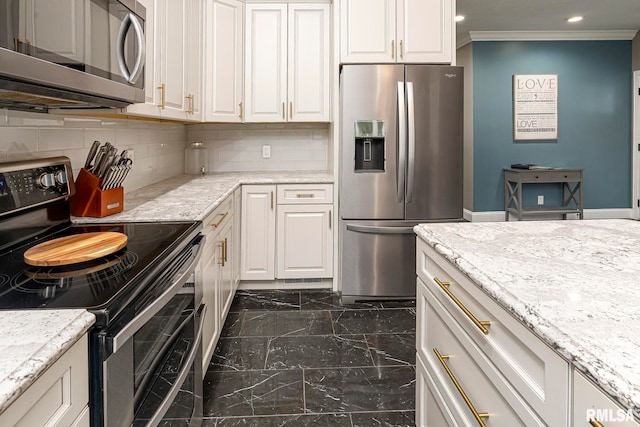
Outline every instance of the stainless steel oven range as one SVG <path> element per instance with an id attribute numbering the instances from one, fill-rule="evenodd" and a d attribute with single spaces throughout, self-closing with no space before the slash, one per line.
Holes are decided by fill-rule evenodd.
<path id="1" fill-rule="evenodd" d="M 187 420 L 190 426 L 200 426 L 202 418 L 202 363 L 201 332 L 204 313 L 201 284 L 192 280 L 203 242 L 200 222 L 71 224 L 68 199 L 74 192 L 71 165 L 66 157 L 58 157 L 0 164 L 0 309 L 46 309 L 85 308 L 96 315 L 96 323 L 90 331 L 90 405 L 92 426 L 154 426 L 165 420 Z M 113 231 L 127 234 L 127 245 L 114 253 L 91 261 L 53 267 L 28 265 L 24 259 L 25 251 L 40 243 L 67 236 L 99 231 Z"/>

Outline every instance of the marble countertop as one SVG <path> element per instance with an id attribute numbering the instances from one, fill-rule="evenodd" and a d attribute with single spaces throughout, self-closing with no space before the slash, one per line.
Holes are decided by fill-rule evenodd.
<path id="1" fill-rule="evenodd" d="M 293 171 L 291 172 L 244 172 L 212 173 L 204 175 L 182 175 L 164 180 L 125 194 L 124 208 L 123 212 L 102 218 L 84 217 L 74 217 L 73 221 L 77 223 L 144 222 L 169 221 L 188 221 L 203 220 L 238 187 L 243 184 L 269 184 L 332 183 L 334 179 L 332 174 L 322 171 Z"/>
<path id="2" fill-rule="evenodd" d="M 35 382 L 37 378 L 80 338 L 85 334 L 95 321 L 95 316 L 80 308 L 71 310 L 38 310 L 0 311 L 0 413 L 4 411 L 16 398 Z"/>
<path id="3" fill-rule="evenodd" d="M 640 417 L 640 221 L 622 220 L 538 221 L 482 223 L 422 224 L 415 227 L 416 234 L 447 259 L 500 304 L 568 360 L 580 371 L 593 380 L 624 407 L 632 409 L 636 417 Z"/>

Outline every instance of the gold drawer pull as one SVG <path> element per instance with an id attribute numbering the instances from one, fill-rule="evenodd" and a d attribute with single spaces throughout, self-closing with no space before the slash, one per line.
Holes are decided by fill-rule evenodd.
<path id="1" fill-rule="evenodd" d="M 228 211 L 223 214 L 219 214 L 222 215 L 221 219 L 216 223 L 211 225 L 215 228 L 216 228 L 222 223 L 228 214 Z"/>
<path id="2" fill-rule="evenodd" d="M 228 260 L 227 257 L 227 251 L 228 243 L 227 238 L 224 239 L 223 248 L 223 265 L 222 263 L 223 267 Z"/>
<path id="3" fill-rule="evenodd" d="M 487 427 L 482 418 L 489 418 L 489 413 L 480 413 L 476 410 L 474 406 L 464 391 L 445 361 L 445 359 L 449 359 L 449 355 L 441 355 L 437 349 L 438 348 L 433 348 L 433 350 L 442 365 L 455 386 L 469 408 L 472 412 L 480 427 Z"/>
<path id="4" fill-rule="evenodd" d="M 491 321 L 479 321 L 453 294 L 448 288 L 451 284 L 448 282 L 444 282 L 440 281 L 437 277 L 434 277 L 434 280 L 441 288 L 467 316 L 486 336 L 490 333 L 487 327 L 491 325 Z"/>
<path id="5" fill-rule="evenodd" d="M 590 418 L 589 420 L 589 424 L 594 427 L 605 427 L 604 425 L 594 418 Z"/>
<path id="6" fill-rule="evenodd" d="M 222 266 L 223 267 L 225 266 L 224 249 L 224 241 L 219 241 L 215 243 L 217 247 L 220 248 L 220 260 L 219 258 L 218 264 Z"/>
<path id="7" fill-rule="evenodd" d="M 298 198 L 314 198 L 314 194 L 312 193 L 297 193 L 296 196 Z"/>

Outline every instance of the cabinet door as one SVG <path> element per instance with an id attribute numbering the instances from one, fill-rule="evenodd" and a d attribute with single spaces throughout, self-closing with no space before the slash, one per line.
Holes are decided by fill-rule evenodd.
<path id="1" fill-rule="evenodd" d="M 219 239 L 222 245 L 222 258 L 220 276 L 220 280 L 218 286 L 219 297 L 218 314 L 218 323 L 222 328 L 234 294 L 233 283 L 233 265 L 231 253 L 234 249 L 233 234 L 233 219 L 229 218 L 220 233 Z"/>
<path id="2" fill-rule="evenodd" d="M 159 106 L 161 101 L 160 96 L 161 94 L 158 88 L 161 84 L 160 68 L 159 63 L 161 59 L 160 52 L 160 45 L 157 33 L 159 31 L 158 24 L 161 20 L 162 7 L 156 7 L 157 0 L 137 0 L 146 8 L 145 29 L 145 51 L 146 55 L 144 76 L 145 88 L 145 103 L 132 104 L 126 107 L 126 113 L 130 114 L 160 117 L 161 111 Z"/>
<path id="3" fill-rule="evenodd" d="M 452 31 L 454 16 L 451 0 L 397 0 L 397 9 L 398 61 L 412 63 L 452 63 Z"/>
<path id="4" fill-rule="evenodd" d="M 330 8 L 329 4 L 290 4 L 288 11 L 288 98 L 289 104 L 288 121 L 300 122 L 329 121 L 329 80 L 330 74 L 329 59 L 329 32 Z"/>
<path id="5" fill-rule="evenodd" d="M 631 412 L 622 408 L 612 400 L 588 380 L 580 373 L 574 369 L 573 374 L 573 427 L 590 427 L 594 425 L 603 425 L 607 426 L 612 425 L 616 427 L 639 427 L 640 423 L 635 421 Z M 593 424 L 589 422 L 592 420 L 601 424 Z"/>
<path id="6" fill-rule="evenodd" d="M 341 56 L 341 63 L 383 63 L 396 62 L 397 49 L 395 36 L 396 32 L 396 0 L 345 0 L 341 2 L 340 19 L 341 30 L 340 34 Z"/>
<path id="7" fill-rule="evenodd" d="M 288 278 L 329 278 L 333 276 L 332 253 L 333 242 L 332 221 L 332 205 L 278 205 L 277 219 L 277 278 L 281 279 Z"/>
<path id="8" fill-rule="evenodd" d="M 275 280 L 275 185 L 242 185 L 241 235 L 241 245 L 243 249 L 241 255 L 241 280 Z"/>
<path id="9" fill-rule="evenodd" d="M 207 5 L 207 22 L 205 31 L 207 35 L 206 57 L 206 74 L 205 121 L 242 122 L 243 78 L 243 56 L 244 14 L 243 3 L 236 0 L 208 0 Z"/>
<path id="10" fill-rule="evenodd" d="M 161 0 L 157 4 L 162 4 L 161 20 L 156 35 L 160 40 L 161 58 L 160 62 L 161 72 L 161 84 L 164 84 L 164 92 L 161 115 L 165 117 L 185 120 L 186 116 L 186 82 L 187 78 L 186 69 L 188 61 L 187 57 L 188 51 L 186 26 L 188 18 L 188 0 Z"/>
<path id="11" fill-rule="evenodd" d="M 246 109 L 245 122 L 286 122 L 287 77 L 287 4 L 246 4 L 246 32 L 245 77 L 246 90 L 245 99 Z"/>
<path id="12" fill-rule="evenodd" d="M 204 0 L 190 0 L 188 3 L 186 33 L 186 40 L 185 49 L 187 52 L 186 58 L 187 62 L 186 67 L 186 85 L 185 104 L 186 119 L 190 121 L 201 121 L 203 116 L 202 76 L 204 63 L 203 59 L 204 39 Z"/>
<path id="13" fill-rule="evenodd" d="M 233 238 L 233 246 L 231 251 L 232 261 L 232 267 L 234 272 L 233 287 L 234 293 L 239 285 L 241 268 L 240 269 L 241 249 L 240 241 L 241 242 L 240 230 L 241 224 L 241 207 L 242 191 L 240 187 L 234 191 L 233 199 L 234 201 L 234 214 L 233 221 L 234 225 Z"/>
<path id="14" fill-rule="evenodd" d="M 219 296 L 218 287 L 222 252 L 219 240 L 219 233 L 215 233 L 207 236 L 206 248 L 204 251 L 202 259 L 203 266 L 202 271 L 203 295 L 203 301 L 206 306 L 205 317 L 203 323 L 203 342 L 202 346 L 203 356 L 203 374 L 207 371 L 207 367 L 215 349 L 219 331 L 223 325 L 218 322 L 219 315 L 218 314 Z"/>

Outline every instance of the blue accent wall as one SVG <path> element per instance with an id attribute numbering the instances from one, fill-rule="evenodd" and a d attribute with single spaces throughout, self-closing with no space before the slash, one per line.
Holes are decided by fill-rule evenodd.
<path id="1" fill-rule="evenodd" d="M 631 204 L 632 80 L 632 41 L 586 41 L 514 42 L 473 42 L 474 178 L 473 211 L 504 211 L 504 186 L 502 169 L 514 163 L 531 163 L 541 165 L 584 169 L 584 207 L 588 209 L 609 208 L 629 208 Z M 517 141 L 513 140 L 512 82 L 514 74 L 558 74 L 558 139 L 550 141 Z M 560 202 L 560 191 L 553 185 L 535 185 L 525 190 L 523 205 L 536 206 L 537 194 L 544 194 L 546 206 Z"/>

